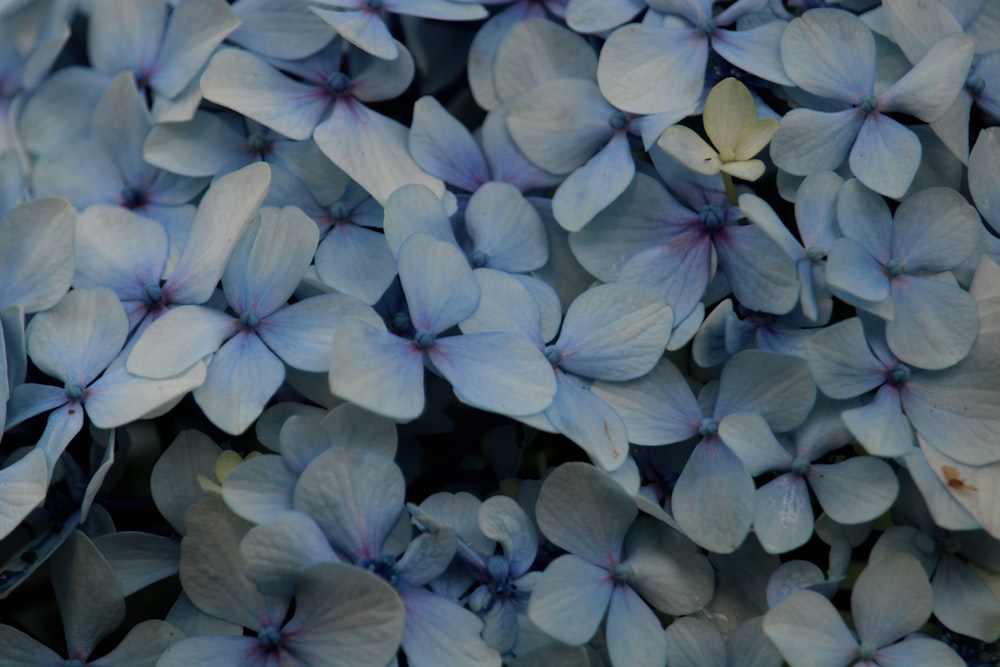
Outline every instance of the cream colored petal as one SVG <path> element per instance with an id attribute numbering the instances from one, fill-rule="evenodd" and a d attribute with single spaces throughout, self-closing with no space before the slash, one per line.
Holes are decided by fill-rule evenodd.
<path id="1" fill-rule="evenodd" d="M 748 160 L 758 154 L 770 141 L 779 127 L 779 123 L 772 119 L 764 119 L 748 124 L 736 145 L 734 151 L 735 160 Z"/>
<path id="2" fill-rule="evenodd" d="M 751 95 L 745 86 L 736 79 L 730 77 L 717 84 L 710 92 L 706 101 L 703 117 L 705 130 L 712 143 L 720 153 L 725 153 L 727 149 L 735 149 L 746 127 L 757 120 L 757 110 Z"/>
<path id="3" fill-rule="evenodd" d="M 668 128 L 661 136 L 657 142 L 658 146 L 693 171 L 707 175 L 714 175 L 720 171 L 722 163 L 718 154 L 702 137 L 688 127 L 680 125 L 675 125 Z"/>
<path id="4" fill-rule="evenodd" d="M 748 181 L 755 181 L 765 172 L 765 164 L 760 160 L 747 160 L 724 163 L 721 168 L 722 171 L 740 179 Z"/>

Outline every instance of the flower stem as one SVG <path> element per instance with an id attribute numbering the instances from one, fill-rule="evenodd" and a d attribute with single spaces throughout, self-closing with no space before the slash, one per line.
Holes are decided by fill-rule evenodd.
<path id="1" fill-rule="evenodd" d="M 738 206 L 738 199 L 732 177 L 729 173 L 722 172 L 722 175 L 726 193 L 731 206 Z"/>

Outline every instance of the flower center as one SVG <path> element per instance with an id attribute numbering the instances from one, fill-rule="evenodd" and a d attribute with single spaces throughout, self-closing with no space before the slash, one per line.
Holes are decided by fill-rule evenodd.
<path id="1" fill-rule="evenodd" d="M 870 94 L 863 97 L 858 101 L 858 105 L 866 115 L 878 110 L 878 98 Z"/>
<path id="2" fill-rule="evenodd" d="M 395 558 L 391 555 L 384 555 L 376 558 L 363 558 L 359 560 L 358 566 L 375 574 L 387 581 L 391 585 L 395 586 L 398 582 L 398 578 L 395 567 Z"/>
<path id="3" fill-rule="evenodd" d="M 712 35 L 716 29 L 716 25 L 714 21 L 711 17 L 703 17 L 696 26 L 696 28 L 705 35 L 708 36 Z"/>
<path id="4" fill-rule="evenodd" d="M 161 303 L 163 298 L 162 291 L 159 285 L 153 284 L 148 284 L 143 287 L 141 295 L 143 303 L 147 306 L 150 306 Z"/>
<path id="5" fill-rule="evenodd" d="M 710 230 L 716 229 L 724 224 L 725 218 L 725 209 L 721 206 L 714 204 L 705 204 L 698 211 L 700 220 L 703 226 Z"/>
<path id="6" fill-rule="evenodd" d="M 612 575 L 614 579 L 617 583 L 628 583 L 634 575 L 634 571 L 630 564 L 626 563 L 619 563 L 615 568 Z"/>
<path id="7" fill-rule="evenodd" d="M 986 82 L 982 76 L 975 75 L 967 79 L 965 86 L 972 97 L 979 96 L 986 89 Z"/>
<path id="8" fill-rule="evenodd" d="M 247 137 L 247 144 L 250 149 L 255 152 L 260 152 L 266 147 L 266 139 L 260 134 L 255 132 L 251 134 Z"/>
<path id="9" fill-rule="evenodd" d="M 906 265 L 904 260 L 900 259 L 891 259 L 886 265 L 886 271 L 890 277 L 897 277 L 901 275 L 905 272 Z"/>
<path id="10" fill-rule="evenodd" d="M 71 658 L 64 661 L 63 667 L 84 667 L 84 663 L 78 659 Z"/>
<path id="11" fill-rule="evenodd" d="M 364 4 L 367 8 L 375 11 L 380 10 L 383 6 L 383 0 L 365 0 Z"/>
<path id="12" fill-rule="evenodd" d="M 239 320 L 241 324 L 245 329 L 252 330 L 256 329 L 259 324 L 260 320 L 259 314 L 256 310 L 251 308 L 241 313 Z"/>
<path id="13" fill-rule="evenodd" d="M 130 210 L 141 208 L 146 205 L 148 201 L 144 194 L 140 189 L 129 186 L 124 186 L 120 194 L 121 201 L 124 207 Z"/>
<path id="14" fill-rule="evenodd" d="M 351 80 L 349 76 L 341 72 L 336 72 L 331 74 L 327 81 L 327 85 L 333 92 L 338 94 L 344 92 L 349 87 Z"/>
<path id="15" fill-rule="evenodd" d="M 794 459 L 791 466 L 791 471 L 800 476 L 804 476 L 808 474 L 811 466 L 809 459 L 800 456 Z"/>
<path id="16" fill-rule="evenodd" d="M 622 112 L 617 110 L 612 113 L 607 122 L 612 129 L 617 131 L 623 129 L 627 126 L 628 120 L 627 116 Z"/>
<path id="17" fill-rule="evenodd" d="M 479 249 L 473 251 L 471 258 L 472 265 L 476 268 L 481 268 L 487 266 L 489 262 L 489 254 Z"/>
<path id="18" fill-rule="evenodd" d="M 911 370 L 904 364 L 898 363 L 890 370 L 890 381 L 893 385 L 900 386 L 909 381 L 911 377 Z"/>
<path id="19" fill-rule="evenodd" d="M 547 346 L 543 349 L 543 353 L 547 360 L 554 366 L 560 363 L 562 356 L 561 352 L 557 345 L 552 344 Z"/>
<path id="20" fill-rule="evenodd" d="M 869 642 L 862 642 L 858 648 L 858 656 L 861 660 L 865 660 L 869 661 L 874 659 L 878 651 L 878 647 Z"/>
<path id="21" fill-rule="evenodd" d="M 73 381 L 69 381 L 64 384 L 64 391 L 65 395 L 69 400 L 74 401 L 79 400 L 83 395 L 84 389 L 81 383 Z"/>
<path id="22" fill-rule="evenodd" d="M 272 626 L 266 626 L 261 628 L 258 634 L 258 641 L 263 648 L 268 651 L 272 651 L 279 647 L 282 638 L 279 628 Z"/>
<path id="23" fill-rule="evenodd" d="M 350 214 L 350 210 L 345 202 L 339 200 L 330 206 L 329 211 L 332 218 L 337 221 L 346 220 Z"/>
<path id="24" fill-rule="evenodd" d="M 810 246 L 806 251 L 806 258 L 812 263 L 818 263 L 826 257 L 826 253 L 825 249 L 815 246 Z"/>
<path id="25" fill-rule="evenodd" d="M 699 428 L 700 435 L 704 437 L 709 437 L 715 435 L 718 430 L 718 426 L 714 419 L 706 417 L 702 419 Z"/>
<path id="26" fill-rule="evenodd" d="M 418 330 L 414 337 L 415 342 L 422 348 L 427 348 L 434 344 L 435 338 L 435 334 L 428 330 Z"/>

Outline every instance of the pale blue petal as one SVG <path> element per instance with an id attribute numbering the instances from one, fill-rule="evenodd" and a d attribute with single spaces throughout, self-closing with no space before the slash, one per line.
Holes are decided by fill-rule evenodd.
<path id="1" fill-rule="evenodd" d="M 935 448 L 960 462 L 978 466 L 997 461 L 998 427 L 998 416 L 995 407 L 1000 399 L 1000 356 L 991 345 L 981 344 L 975 346 L 967 358 L 954 367 L 944 371 L 923 373 L 914 376 L 903 388 L 902 400 L 907 416 L 922 438 Z"/>
<path id="2" fill-rule="evenodd" d="M 505 272 L 488 268 L 477 269 L 473 272 L 481 289 L 481 297 L 476 310 L 471 316 L 460 323 L 462 333 L 503 332 L 517 333 L 530 340 L 541 349 L 545 345 L 544 337 L 541 331 L 541 318 L 539 306 L 527 288 L 516 278 Z"/>
<path id="3" fill-rule="evenodd" d="M 311 10 L 349 43 L 379 58 L 390 60 L 396 59 L 399 54 L 395 41 L 378 13 L 368 9 L 354 10 L 328 10 L 312 7 Z"/>
<path id="4" fill-rule="evenodd" d="M 300 586 L 300 574 L 313 564 L 328 562 L 340 562 L 321 529 L 311 517 L 299 511 L 286 511 L 272 516 L 268 521 L 250 529 L 239 544 L 239 551 L 245 563 L 244 573 L 264 594 L 292 597 Z"/>
<path id="5" fill-rule="evenodd" d="M 614 586 L 610 574 L 605 568 L 596 566 L 569 553 L 558 558 L 548 566 L 533 589 L 528 608 L 528 615 L 532 622 L 554 639 L 567 644 L 582 645 L 592 638 L 605 614 Z"/>
<path id="6" fill-rule="evenodd" d="M 799 299 L 800 287 L 794 263 L 791 258 L 784 256 L 779 246 L 762 230 L 752 225 L 727 225 L 712 237 L 720 268 L 725 274 L 736 297 L 745 308 L 776 314 L 782 314 L 792 311 Z"/>
<path id="7" fill-rule="evenodd" d="M 266 404 L 282 384 L 285 374 L 285 366 L 254 333 L 242 332 L 227 341 L 212 357 L 204 383 L 193 391 L 194 398 L 205 414 L 217 427 L 233 435 L 242 433 L 259 417 Z"/>
<path id="8" fill-rule="evenodd" d="M 954 284 L 920 276 L 904 275 L 892 280 L 892 295 L 896 316 L 886 324 L 886 336 L 890 349 L 902 362 L 929 369 L 938 369 L 950 367 L 967 356 L 977 338 L 979 315 L 974 299 L 966 292 Z"/>
<path id="9" fill-rule="evenodd" d="M 847 158 L 865 118 L 853 108 L 832 113 L 803 108 L 790 110 L 782 119 L 780 125 L 770 144 L 770 155 L 778 167 L 792 174 L 802 176 L 829 170 L 836 170 Z"/>
<path id="10" fill-rule="evenodd" d="M 596 215 L 605 209 L 625 191 L 634 176 L 635 168 L 627 133 L 617 131 L 607 145 L 578 169 L 571 173 L 557 189 L 553 199 L 553 214 L 563 228 L 571 232 L 579 231 Z"/>
<path id="11" fill-rule="evenodd" d="M 491 110 L 500 105 L 503 100 L 498 94 L 494 77 L 495 68 L 499 46 L 513 26 L 531 18 L 544 18 L 546 14 L 545 7 L 534 3 L 524 4 L 514 3 L 504 10 L 499 12 L 483 24 L 476 33 L 469 48 L 468 69 L 469 86 L 474 99 L 483 109 Z"/>
<path id="12" fill-rule="evenodd" d="M 510 183 L 523 192 L 542 187 L 557 185 L 561 179 L 557 176 L 538 168 L 521 153 L 509 132 L 506 121 L 510 105 L 506 103 L 488 113 L 479 132 L 480 139 L 492 179 Z M 477 35 L 483 33 L 482 28 Z"/>
<path id="13" fill-rule="evenodd" d="M 189 368 L 206 356 L 216 351 L 227 340 L 241 330 L 239 321 L 231 316 L 212 308 L 201 306 L 180 306 L 169 311 L 145 329 L 129 355 L 127 369 L 136 375 L 158 379 L 169 378 Z"/>
<path id="14" fill-rule="evenodd" d="M 182 639 L 166 649 L 161 658 L 155 663 L 160 667 L 186 667 L 195 663 L 206 667 L 229 667 L 235 663 L 245 667 L 270 667 L 269 656 L 260 650 L 260 644 L 256 638 L 247 636 L 203 635 Z"/>
<path id="15" fill-rule="evenodd" d="M 88 53 L 91 64 L 97 69 L 113 74 L 139 66 L 152 64 L 163 37 L 167 16 L 166 8 L 162 2 L 144 0 L 124 5 L 113 0 L 97 0 L 92 7 L 93 20 L 88 23 L 89 28 L 87 37 Z"/>
<path id="16" fill-rule="evenodd" d="M 664 358 L 647 374 L 635 380 L 621 383 L 605 383 L 597 380 L 590 388 L 593 393 L 613 406 L 626 424 L 629 442 L 641 445 L 673 444 L 688 439 L 697 433 L 703 414 L 685 377 L 670 360 Z"/>
<path id="17" fill-rule="evenodd" d="M 573 0 L 567 4 L 566 18 L 567 25 L 579 33 L 599 33 L 611 30 L 627 22 L 646 8 L 646 3 L 641 0 Z"/>
<path id="18" fill-rule="evenodd" d="M 493 75 L 495 91 L 501 101 L 509 100 L 542 84 L 548 84 L 561 79 L 583 79 L 593 82 L 597 65 L 597 55 L 592 44 L 580 35 L 552 21 L 532 16 L 530 12 L 522 8 L 514 14 L 521 14 L 523 20 L 514 23 L 499 43 L 493 65 Z"/>
<path id="19" fill-rule="evenodd" d="M 288 206 L 280 210 L 272 207 L 264 208 L 251 224 L 234 248 L 222 276 L 222 287 L 228 301 L 238 315 L 252 310 L 262 319 L 287 303 L 311 263 L 319 238 L 318 228 L 298 207 Z"/>
<path id="20" fill-rule="evenodd" d="M 889 509 L 896 499 L 899 486 L 894 472 L 885 461 L 872 457 L 854 457 L 835 464 L 812 464 L 808 476 L 809 483 L 825 513 L 839 523 L 853 525 L 876 519 Z"/>
<path id="21" fill-rule="evenodd" d="M 463 254 L 455 245 L 437 240 L 427 234 L 414 234 L 401 244 L 398 253 L 398 267 L 401 284 L 406 297 L 412 323 L 416 330 L 439 334 L 471 315 L 475 310 L 480 298 L 478 284 Z"/>
<path id="22" fill-rule="evenodd" d="M 403 633 L 402 648 L 412 667 L 435 667 L 439 665 L 452 665 L 456 667 L 501 667 L 500 655 L 481 640 L 482 622 L 473 614 L 452 601 L 424 589 L 408 587 L 401 596 L 406 610 L 406 622 Z"/>
<path id="23" fill-rule="evenodd" d="M 807 542 L 812 535 L 814 518 L 807 486 L 803 477 L 787 472 L 757 489 L 754 522 L 754 531 L 764 550 L 770 553 L 784 553 L 801 546 Z"/>
<path id="24" fill-rule="evenodd" d="M 898 111 L 912 115 L 925 122 L 935 121 L 945 114 L 955 101 L 969 73 L 975 42 L 969 35 L 958 32 L 943 37 L 935 42 L 920 61 L 910 71 L 879 95 L 879 109 L 888 112 Z"/>
<path id="25" fill-rule="evenodd" d="M 964 667 L 967 663 L 951 648 L 946 644 L 930 637 L 922 636 L 914 636 L 896 644 L 881 649 L 877 654 L 878 666 L 883 667 Z"/>
<path id="26" fill-rule="evenodd" d="M 719 632 L 711 622 L 705 619 L 690 616 L 675 619 L 666 629 L 667 645 L 667 662 L 672 667 L 715 667 L 726 664 L 725 644 Z"/>
<path id="27" fill-rule="evenodd" d="M 881 302 L 890 296 L 890 280 L 885 267 L 885 263 L 872 253 L 880 249 L 867 247 L 853 239 L 845 237 L 837 240 L 829 252 L 826 269 L 827 284 L 847 298 L 857 299 L 867 302 Z"/>
<path id="28" fill-rule="evenodd" d="M 394 257 L 398 255 L 401 244 L 415 233 L 428 234 L 440 241 L 457 245 L 455 234 L 441 200 L 431 189 L 419 184 L 403 185 L 392 192 L 385 204 L 384 227 L 385 239 Z"/>
<path id="29" fill-rule="evenodd" d="M 933 613 L 947 627 L 953 631 L 985 641 L 994 641 L 1000 631 L 1000 600 L 981 575 L 959 558 L 948 557 L 941 559 L 932 581 L 934 601 Z"/>
<path id="30" fill-rule="evenodd" d="M 475 253 L 485 254 L 485 266 L 509 272 L 528 272 L 541 268 L 548 260 L 548 241 L 542 220 L 536 209 L 528 202 L 514 186 L 499 182 L 489 182 L 481 186 L 470 198 L 465 213 L 466 229 L 473 243 L 473 264 L 480 266 Z"/>
<path id="31" fill-rule="evenodd" d="M 87 388 L 84 398 L 84 406 L 94 425 L 103 428 L 114 428 L 142 418 L 151 412 L 180 398 L 203 383 L 206 376 L 205 365 L 198 363 L 182 372 L 168 378 L 152 380 L 136 376 L 126 370 L 127 347 L 112 363 L 104 374 Z"/>
<path id="32" fill-rule="evenodd" d="M 334 36 L 333 31 L 324 24 L 317 22 L 314 14 L 296 0 L 242 0 L 232 7 L 241 20 L 241 25 L 229 35 L 229 41 L 269 57 L 285 59 L 298 59 L 314 54 L 325 46 Z"/>
<path id="33" fill-rule="evenodd" d="M 711 48 L 728 61 L 743 70 L 777 84 L 790 86 L 794 84 L 785 72 L 782 59 L 781 42 L 787 24 L 781 21 L 770 21 L 760 25 L 740 30 L 728 30 L 716 29 L 711 36 Z"/>
<path id="34" fill-rule="evenodd" d="M 802 590 L 793 593 L 768 611 L 764 617 L 763 630 L 791 667 L 843 667 L 855 661 L 858 643 L 846 626 L 834 606 L 823 596 L 812 591 Z"/>
<path id="35" fill-rule="evenodd" d="M 904 416 L 901 406 L 899 392 L 890 385 L 883 385 L 876 393 L 873 401 L 863 407 L 846 410 L 842 413 L 842 418 L 848 428 L 869 453 L 883 457 L 900 456 L 907 453 L 914 445 L 913 429 L 907 419 L 910 411 Z"/>
<path id="36" fill-rule="evenodd" d="M 47 419 L 45 429 L 34 447 L 44 453 L 47 461 L 47 467 L 48 479 L 51 479 L 54 468 L 59 458 L 72 440 L 81 430 L 83 426 L 83 413 L 78 402 L 67 403 L 51 412 Z"/>
<path id="37" fill-rule="evenodd" d="M 351 98 L 340 98 L 329 117 L 315 128 L 313 138 L 324 154 L 384 206 L 389 195 L 400 186 L 412 183 L 419 183 L 427 186 L 439 196 L 445 191 L 442 181 L 426 173 L 413 161 L 408 148 L 408 129 L 398 122 L 371 110 Z"/>
<path id="38" fill-rule="evenodd" d="M 676 616 L 702 610 L 711 599 L 715 585 L 715 573 L 710 562 L 696 545 L 658 516 L 641 516 L 627 536 L 625 550 L 629 555 L 626 563 L 633 573 L 628 583 L 648 604 L 665 613 Z"/>
<path id="39" fill-rule="evenodd" d="M 590 378 L 618 381 L 633 379 L 651 370 L 662 353 L 670 334 L 673 319 L 671 310 L 652 290 L 635 285 L 608 284 L 589 289 L 574 300 L 567 311 L 558 344 L 561 355 L 560 367 L 569 372 Z"/>
<path id="40" fill-rule="evenodd" d="M 853 398 L 879 386 L 883 383 L 885 370 L 868 347 L 861 321 L 857 318 L 851 318 L 825 328 L 812 337 L 807 344 L 809 364 L 814 380 L 821 391 L 832 398 L 839 399 Z"/>
<path id="41" fill-rule="evenodd" d="M 556 384 L 551 365 L 532 341 L 519 335 L 502 332 L 484 332 L 438 339 L 426 352 L 437 370 L 451 383 L 456 394 L 463 402 L 478 408 L 511 416 L 528 416 L 540 413 L 548 407 L 556 393 Z"/>
<path id="42" fill-rule="evenodd" d="M 597 79 L 604 96 L 619 109 L 638 114 L 654 114 L 696 101 L 702 92 L 709 49 L 708 39 L 694 28 L 666 28 L 635 24 L 629 24 L 618 29 L 610 35 L 602 48 L 597 71 Z M 661 85 L 666 79 L 672 82 L 670 86 Z"/>
<path id="43" fill-rule="evenodd" d="M 45 455 L 41 450 L 33 449 L 14 463 L 0 470 L 0 536 L 6 537 L 12 533 L 29 513 L 44 500 L 47 493 L 49 473 Z"/>
<path id="44" fill-rule="evenodd" d="M 150 476 L 150 486 L 154 502 L 158 511 L 180 536 L 185 534 L 184 515 L 189 507 L 206 496 L 196 479 L 197 474 L 213 476 L 216 459 L 222 450 L 200 431 L 190 429 L 181 433 L 170 445 L 157 461 Z"/>
<path id="45" fill-rule="evenodd" d="M 980 227 L 978 213 L 959 193 L 949 188 L 940 187 L 924 190 L 906 198 L 897 209 L 894 219 L 892 239 L 892 257 L 905 261 L 907 274 L 922 271 L 938 272 L 952 269 L 966 260 L 975 251 L 979 238 Z"/>
<path id="46" fill-rule="evenodd" d="M 996 186 L 993 174 L 1000 170 L 1000 129 L 988 128 L 981 131 L 969 157 L 968 184 L 973 200 L 985 221 L 995 230 L 1000 229 L 1000 189 Z"/>
<path id="47" fill-rule="evenodd" d="M 395 13 L 448 21 L 474 21 L 488 17 L 488 13 L 481 4 L 465 0 L 458 2 L 450 0 L 389 0 L 389 5 L 386 9 Z"/>
<path id="48" fill-rule="evenodd" d="M 6 214 L 0 224 L 0 311 L 18 303 L 28 313 L 44 310 L 56 304 L 68 290 L 73 276 L 73 248 L 75 211 L 65 199 L 39 198 L 22 204 Z"/>
<path id="49" fill-rule="evenodd" d="M 180 551 L 180 544 L 169 537 L 136 531 L 124 531 L 100 536 L 94 539 L 94 544 L 111 566 L 123 595 L 127 597 L 153 583 L 177 574 L 179 565 Z"/>
<path id="50" fill-rule="evenodd" d="M 395 655 L 403 635 L 406 613 L 399 597 L 390 585 L 376 575 L 348 565 L 322 562 L 306 570 L 300 579 L 295 614 L 283 628 L 283 647 L 298 660 L 307 665 L 327 665 L 339 667 L 385 667 Z"/>
<path id="51" fill-rule="evenodd" d="M 412 342 L 395 336 L 361 321 L 349 319 L 337 327 L 333 339 L 329 378 L 329 388 L 332 393 L 376 413 L 398 421 L 409 421 L 420 415 L 424 408 L 424 368 L 422 351 Z"/>
<path id="52" fill-rule="evenodd" d="M 893 220 L 888 206 L 882 197 L 865 187 L 858 180 L 852 179 L 845 182 L 840 191 L 837 202 L 837 221 L 844 235 L 858 242 L 866 248 L 869 253 L 881 260 L 888 261 L 892 249 Z"/>
<path id="53" fill-rule="evenodd" d="M 641 598 L 628 585 L 615 587 L 609 604 L 606 631 L 609 655 L 613 665 L 666 665 L 667 645 L 660 621 L 657 616 Z"/>
<path id="54" fill-rule="evenodd" d="M 834 172 L 819 172 L 802 180 L 795 203 L 795 216 L 797 225 L 804 247 L 818 246 L 828 251 L 840 233 L 836 218 L 838 195 L 844 180 Z"/>
<path id="55" fill-rule="evenodd" d="M 491 180 L 490 169 L 480 148 L 464 125 L 447 112 L 435 98 L 425 95 L 414 104 L 412 125 L 409 137 L 409 149 L 415 161 L 428 172 L 450 184 L 469 192 L 475 192 L 480 185 Z"/>
<path id="56" fill-rule="evenodd" d="M 296 509 L 312 515 L 334 547 L 355 561 L 364 558 L 377 558 L 383 554 L 383 545 L 395 526 L 403 509 L 405 483 L 399 469 L 391 460 L 377 454 L 367 454 L 334 447 L 314 459 L 302 474 L 296 487 L 294 500 Z"/>
<path id="57" fill-rule="evenodd" d="M 755 477 L 770 471 L 784 472 L 790 469 L 793 461 L 793 455 L 779 443 L 764 419 L 760 415 L 750 412 L 727 415 L 719 424 L 718 433 L 723 440 L 742 461 L 751 475 Z"/>
<path id="58" fill-rule="evenodd" d="M 341 294 L 323 294 L 304 299 L 278 310 L 260 323 L 257 333 L 270 349 L 289 366 L 310 372 L 324 372 L 329 370 L 330 350 L 334 328 L 345 318 L 360 320 L 376 326 L 381 323 L 376 313 L 369 307 L 354 298 Z"/>
<path id="59" fill-rule="evenodd" d="M 167 97 L 177 97 L 202 68 L 222 40 L 240 25 L 240 20 L 224 0 L 210 0 L 199 2 L 180 2 L 170 16 L 170 21 L 156 57 L 156 61 L 150 64 L 153 71 L 149 78 L 149 85 L 159 93 Z"/>
<path id="60" fill-rule="evenodd" d="M 208 300 L 212 295 L 223 273 L 225 264 L 238 240 L 249 224 L 258 207 L 265 197 L 270 181 L 270 169 L 266 163 L 255 163 L 225 175 L 214 182 L 202 198 L 185 245 L 177 264 L 163 286 L 164 295 L 173 303 L 199 304 Z"/>
<path id="61" fill-rule="evenodd" d="M 930 617 L 932 606 L 932 590 L 925 571 L 916 558 L 899 552 L 870 563 L 857 579 L 851 596 L 851 609 L 861 642 L 868 642 L 880 647 L 885 646 L 918 629 Z"/>
<path id="62" fill-rule="evenodd" d="M 443 573 L 454 558 L 457 544 L 455 532 L 443 527 L 422 534 L 410 541 L 405 551 L 396 564 L 396 574 L 413 587 L 423 586 Z"/>
<path id="63" fill-rule="evenodd" d="M 579 381 L 561 372 L 556 372 L 558 389 L 551 405 L 545 411 L 545 417 L 560 432 L 582 448 L 595 463 L 606 470 L 615 470 L 625 462 L 628 451 L 628 436 L 625 425 L 612 407 L 587 389 L 580 386 Z"/>
<path id="64" fill-rule="evenodd" d="M 507 112 L 507 126 L 518 147 L 526 157 L 539 167 L 551 173 L 565 174 L 581 166 L 610 140 L 615 131 L 608 122 L 616 111 L 602 96 L 596 85 L 591 80 L 576 78 L 562 78 L 540 84 L 512 101 Z"/>
<path id="65" fill-rule="evenodd" d="M 628 493 L 605 473 L 591 465 L 572 461 L 559 467 L 544 480 L 535 509 L 536 519 L 542 532 L 551 542 L 602 569 L 605 577 L 617 565 L 625 536 L 637 516 L 638 510 Z M 580 566 L 572 566 L 575 571 Z"/>
<path id="66" fill-rule="evenodd" d="M 478 524 L 485 536 L 499 543 L 510 564 L 510 573 L 515 576 L 520 576 L 529 570 L 535 558 L 538 545 L 538 534 L 531 519 L 518 503 L 507 496 L 498 495 L 484 500 L 477 511 Z"/>
<path id="67" fill-rule="evenodd" d="M 878 113 L 867 116 L 861 127 L 849 157 L 850 170 L 868 187 L 886 196 L 899 199 L 907 192 L 920 164 L 921 148 L 919 139 L 907 128 L 884 114 Z"/>
<path id="68" fill-rule="evenodd" d="M 128 332 L 128 325 L 124 310 L 116 295 L 106 288 L 72 290 L 55 306 L 33 318 L 26 330 L 28 354 L 41 371 L 66 382 L 77 382 L 84 386 L 90 384 L 108 365 L 121 350 Z"/>
<path id="69" fill-rule="evenodd" d="M 717 553 L 731 553 L 742 544 L 752 525 L 755 503 L 755 488 L 751 477 L 738 457 L 717 437 L 701 441 L 695 448 L 675 485 L 672 496 L 673 516 L 689 538 L 700 546 Z"/>
<path id="70" fill-rule="evenodd" d="M 184 633 L 169 623 L 155 619 L 140 622 L 131 628 L 128 633 L 114 649 L 95 662 L 96 664 L 117 665 L 128 667 L 138 667 L 155 664 L 167 648 L 180 641 L 184 638 Z"/>
<path id="71" fill-rule="evenodd" d="M 264 455 L 248 459 L 232 470 L 223 481 L 222 492 L 224 501 L 237 515 L 256 524 L 264 523 L 293 508 L 293 491 L 298 478 L 277 455 Z"/>
<path id="72" fill-rule="evenodd" d="M 396 45 L 399 55 L 390 61 L 360 52 L 354 52 L 349 59 L 349 72 L 351 79 L 350 91 L 353 97 L 364 102 L 375 102 L 397 98 L 408 88 L 414 77 L 415 65 L 409 51 L 397 41 Z"/>
<path id="73" fill-rule="evenodd" d="M 125 605 L 124 598 L 110 566 L 88 537 L 79 531 L 73 531 L 49 561 L 53 587 L 63 620 L 67 649 L 71 655 L 90 655 L 99 643 L 121 624 L 125 617 Z"/>
<path id="74" fill-rule="evenodd" d="M 785 71 L 795 84 L 814 95 L 853 103 L 873 91 L 876 74 L 876 54 L 875 41 L 868 27 L 856 16 L 838 9 L 824 10 L 817 12 L 809 12 L 789 23 L 781 39 L 781 53 Z"/>
<path id="75" fill-rule="evenodd" d="M 96 205 L 89 208 L 78 217 L 75 238 L 76 250 L 73 283 L 77 288 L 106 287 L 113 291 L 123 300 L 138 301 L 142 299 L 143 287 L 159 284 L 167 257 L 167 236 L 161 225 L 118 206 Z"/>
<path id="76" fill-rule="evenodd" d="M 333 225 L 317 248 L 314 260 L 317 273 L 322 281 L 337 290 L 356 297 L 369 304 L 376 303 L 391 283 L 396 274 L 395 259 L 387 244 L 387 236 L 371 229 L 347 222 Z"/>
<path id="77" fill-rule="evenodd" d="M 300 140 L 308 139 L 330 105 L 330 99 L 316 87 L 290 79 L 271 66 L 243 49 L 224 49 L 213 57 L 201 78 L 201 89 L 205 99 L 243 114 L 291 139 Z"/>
<path id="78" fill-rule="evenodd" d="M 760 350 L 749 350 L 738 353 L 724 367 L 720 381 L 719 393 L 713 415 L 717 420 L 736 412 L 755 412 L 763 416 L 773 430 L 780 433 L 791 430 L 804 421 L 814 402 L 816 390 L 810 376 L 807 363 L 804 359 Z"/>

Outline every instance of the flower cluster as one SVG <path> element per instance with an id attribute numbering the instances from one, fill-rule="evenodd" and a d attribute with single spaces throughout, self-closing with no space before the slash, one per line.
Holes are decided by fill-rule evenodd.
<path id="1" fill-rule="evenodd" d="M 996 664 L 1000 630 L 1000 48 L 1000 14 L 989 0 L 0 0 L 0 665 L 411 667 L 590 666 L 632 667 L 947 666 Z"/>

